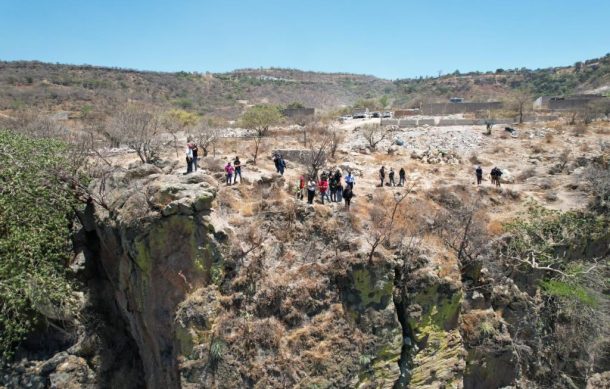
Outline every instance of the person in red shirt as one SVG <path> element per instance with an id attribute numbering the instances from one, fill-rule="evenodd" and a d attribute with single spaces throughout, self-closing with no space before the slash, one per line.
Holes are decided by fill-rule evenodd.
<path id="1" fill-rule="evenodd" d="M 318 184 L 319 190 L 320 191 L 322 204 L 324 204 L 324 198 L 326 197 L 330 203 L 330 198 L 328 193 L 329 185 L 327 177 L 323 174 Z"/>

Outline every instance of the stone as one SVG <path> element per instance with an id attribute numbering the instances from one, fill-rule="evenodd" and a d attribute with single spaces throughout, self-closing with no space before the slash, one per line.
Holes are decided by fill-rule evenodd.
<path id="1" fill-rule="evenodd" d="M 131 180 L 135 179 L 139 179 L 155 174 L 163 174 L 162 170 L 158 167 L 154 165 L 150 164 L 139 164 L 137 167 L 133 168 L 130 167 L 125 176 L 125 178 Z"/>

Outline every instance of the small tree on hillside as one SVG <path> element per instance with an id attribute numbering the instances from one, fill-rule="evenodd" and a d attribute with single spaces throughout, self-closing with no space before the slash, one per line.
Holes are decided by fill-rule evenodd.
<path id="1" fill-rule="evenodd" d="M 163 123 L 165 127 L 172 136 L 174 141 L 174 148 L 178 157 L 178 146 L 177 141 L 178 133 L 186 129 L 195 125 L 198 121 L 198 116 L 197 114 L 180 109 L 173 109 L 163 114 Z"/>
<path id="2" fill-rule="evenodd" d="M 254 138 L 254 146 L 255 146 L 253 154 L 254 164 L 256 161 L 262 140 L 268 133 L 270 127 L 279 124 L 282 118 L 281 113 L 277 107 L 272 105 L 256 105 L 244 113 L 240 121 L 240 125 L 245 128 L 250 129 L 255 131 Z"/>
<path id="3" fill-rule="evenodd" d="M 362 133 L 364 137 L 371 149 L 376 149 L 377 144 L 378 144 L 389 136 L 387 129 L 377 124 L 368 124 L 363 127 Z"/>
<path id="4" fill-rule="evenodd" d="M 157 159 L 161 148 L 161 143 L 159 137 L 162 128 L 160 115 L 155 112 L 133 106 L 129 106 L 117 112 L 117 114 L 108 120 L 105 133 L 112 140 L 117 140 L 135 150 L 142 163 L 152 163 Z"/>
<path id="5" fill-rule="evenodd" d="M 208 156 L 211 147 L 215 150 L 215 146 L 220 136 L 220 128 L 224 126 L 225 124 L 223 119 L 211 118 L 201 118 L 194 128 L 194 136 L 198 147 L 202 149 L 203 157 Z"/>
<path id="6" fill-rule="evenodd" d="M 396 236 L 401 235 L 401 231 L 404 226 L 403 222 L 406 220 L 404 201 L 413 190 L 414 182 L 403 192 L 394 193 L 392 199 L 387 196 L 376 201 L 374 206 L 369 211 L 371 222 L 366 240 L 370 246 L 370 250 L 368 254 L 368 261 L 372 262 L 374 255 L 379 247 L 391 242 Z"/>
<path id="7" fill-rule="evenodd" d="M 533 99 L 532 93 L 524 89 L 520 89 L 515 92 L 512 100 L 512 104 L 516 111 L 518 115 L 519 120 L 519 124 L 523 123 L 524 114 L 530 110 Z"/>
<path id="8" fill-rule="evenodd" d="M 335 158 L 335 155 L 338 148 L 343 142 L 345 139 L 344 134 L 340 133 L 338 129 L 333 126 L 332 125 L 330 129 L 329 140 L 329 150 L 331 158 Z"/>
<path id="9" fill-rule="evenodd" d="M 310 140 L 309 146 L 309 152 L 307 156 L 307 160 L 305 162 L 308 167 L 308 175 L 312 178 L 317 179 L 319 171 L 325 166 L 326 162 L 327 155 L 330 147 L 330 141 L 328 137 L 324 137 L 322 138 L 314 139 Z"/>

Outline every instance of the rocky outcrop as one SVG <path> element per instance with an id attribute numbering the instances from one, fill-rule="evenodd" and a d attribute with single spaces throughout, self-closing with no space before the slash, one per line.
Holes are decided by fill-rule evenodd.
<path id="1" fill-rule="evenodd" d="M 401 360 L 402 378 L 399 387 L 437 388 L 435 387 L 462 388 L 462 376 L 465 366 L 465 352 L 459 324 L 462 299 L 462 291 L 460 282 L 447 277 L 440 277 L 438 273 L 438 263 L 441 258 L 437 253 L 428 255 L 424 254 L 414 255 L 414 258 L 402 258 L 405 264 L 397 269 L 402 280 L 398 286 L 396 300 L 404 331 L 404 346 Z"/>
<path id="2" fill-rule="evenodd" d="M 183 175 L 163 175 L 155 166 L 145 165 L 128 171 L 115 173 L 104 185 L 107 208 L 97 207 L 91 216 L 95 222 L 95 231 L 100 242 L 99 259 L 114 293 L 114 298 L 138 348 L 144 371 L 147 388 L 180 388 L 177 357 L 181 348 L 174 324 L 175 311 L 191 289 L 210 283 L 213 268 L 221 259 L 217 252 L 214 239 L 214 230 L 210 220 L 210 207 L 216 193 L 203 174 Z"/>

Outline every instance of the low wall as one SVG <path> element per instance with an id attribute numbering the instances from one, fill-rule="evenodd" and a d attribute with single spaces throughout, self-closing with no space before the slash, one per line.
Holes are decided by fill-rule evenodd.
<path id="1" fill-rule="evenodd" d="M 395 125 L 399 125 L 399 120 L 395 119 L 381 119 L 381 125 L 386 126 Z"/>
<path id="2" fill-rule="evenodd" d="M 486 125 L 486 119 L 450 119 L 442 118 L 435 124 L 435 119 L 430 118 L 428 119 L 403 119 L 399 120 L 395 119 L 381 119 L 381 125 L 386 126 L 393 125 L 397 125 L 401 128 L 411 128 L 425 125 L 434 126 L 459 126 L 482 125 Z M 544 116 L 527 116 L 523 118 L 524 122 L 539 122 L 554 121 L 560 118 L 556 115 L 548 115 Z M 520 119 L 518 118 L 498 118 L 493 120 L 493 125 L 505 125 L 517 123 Z"/>
<path id="3" fill-rule="evenodd" d="M 435 125 L 435 119 L 431 118 L 432 119 L 420 119 L 417 121 L 417 125 L 419 126 L 428 125 L 432 126 Z"/>
<path id="4" fill-rule="evenodd" d="M 441 103 L 423 104 L 421 108 L 421 112 L 426 115 L 443 115 L 474 112 L 485 110 L 490 110 L 501 109 L 503 105 L 502 102 L 482 102 L 480 103 L 472 102 L 466 103 Z"/>
<path id="5" fill-rule="evenodd" d="M 402 128 L 409 127 L 417 127 L 418 123 L 417 119 L 404 119 L 400 120 L 398 125 Z"/>

